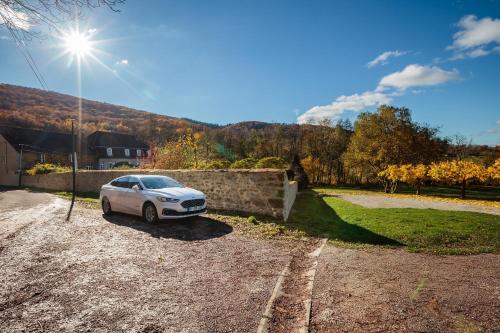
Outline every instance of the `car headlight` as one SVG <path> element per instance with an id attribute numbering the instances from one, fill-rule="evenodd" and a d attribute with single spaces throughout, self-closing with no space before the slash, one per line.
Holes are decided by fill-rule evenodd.
<path id="1" fill-rule="evenodd" d="M 180 201 L 179 199 L 166 197 L 160 196 L 158 196 L 157 199 L 158 200 L 162 202 L 176 203 Z"/>

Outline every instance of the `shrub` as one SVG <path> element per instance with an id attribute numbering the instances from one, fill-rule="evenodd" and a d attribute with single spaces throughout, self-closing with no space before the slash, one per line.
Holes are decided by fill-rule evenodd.
<path id="1" fill-rule="evenodd" d="M 66 172 L 71 171 L 71 168 L 66 166 L 62 166 L 54 164 L 48 163 L 36 163 L 32 168 L 28 169 L 25 171 L 27 175 L 48 174 L 48 173 L 59 172 Z"/>
<path id="2" fill-rule="evenodd" d="M 251 158 L 247 158 L 233 162 L 230 166 L 231 169 L 250 169 L 254 168 L 258 161 L 256 158 L 255 158 L 249 157 Z"/>
<path id="3" fill-rule="evenodd" d="M 256 163 L 255 168 L 266 168 L 283 169 L 287 169 L 288 167 L 288 163 L 283 159 L 279 157 L 266 157 L 261 159 Z"/>
<path id="4" fill-rule="evenodd" d="M 249 222 L 253 224 L 258 224 L 258 222 L 255 216 L 251 215 L 253 216 L 249 216 L 247 220 Z"/>
<path id="5" fill-rule="evenodd" d="M 113 167 L 113 169 L 120 170 L 125 170 L 135 168 L 135 166 L 130 164 L 127 162 L 117 162 Z"/>
<path id="6" fill-rule="evenodd" d="M 301 164 L 300 159 L 298 155 L 295 155 L 292 162 L 291 167 L 293 174 L 293 180 L 297 181 L 299 190 L 305 189 L 307 186 L 309 182 L 308 176 L 303 167 Z"/>
<path id="7" fill-rule="evenodd" d="M 197 169 L 209 170 L 210 169 L 226 169 L 230 166 L 230 162 L 226 160 L 205 160 L 199 162 L 198 165 Z"/>

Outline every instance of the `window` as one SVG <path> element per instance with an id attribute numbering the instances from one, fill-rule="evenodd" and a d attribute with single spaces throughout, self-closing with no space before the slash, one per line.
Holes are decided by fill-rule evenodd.
<path id="1" fill-rule="evenodd" d="M 128 180 L 128 187 L 131 188 L 135 185 L 138 185 L 141 190 L 142 190 L 142 187 L 138 179 L 139 178 L 134 177 L 130 177 Z"/>
<path id="2" fill-rule="evenodd" d="M 111 185 L 117 187 L 128 188 L 129 182 L 129 177 L 127 176 L 123 177 L 121 177 L 117 179 L 112 182 L 111 181 Z"/>
<path id="3" fill-rule="evenodd" d="M 137 156 L 137 157 L 141 157 L 142 155 L 142 151 L 139 149 L 138 148 L 136 152 Z"/>
<path id="4" fill-rule="evenodd" d="M 172 178 L 171 178 L 163 176 L 151 176 L 149 177 L 142 177 L 140 178 L 145 187 L 149 189 L 175 188 L 182 187 L 184 186 Z"/>
<path id="5" fill-rule="evenodd" d="M 102 170 L 106 169 L 105 168 L 104 162 L 103 164 L 102 161 L 99 165 L 99 169 Z"/>
<path id="6" fill-rule="evenodd" d="M 112 148 L 107 148 L 106 150 L 108 158 L 109 157 L 113 156 L 113 153 Z"/>
<path id="7" fill-rule="evenodd" d="M 130 150 L 127 148 L 124 149 L 125 155 L 127 157 L 131 156 L 130 155 Z"/>

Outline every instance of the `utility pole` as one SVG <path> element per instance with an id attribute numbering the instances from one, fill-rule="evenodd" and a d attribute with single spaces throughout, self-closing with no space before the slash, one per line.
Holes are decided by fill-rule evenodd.
<path id="1" fill-rule="evenodd" d="M 71 137 L 72 135 L 72 185 L 73 189 L 72 194 L 72 202 L 74 202 L 76 194 L 76 155 L 75 146 L 76 144 L 74 136 L 74 122 L 72 119 Z"/>
<path id="2" fill-rule="evenodd" d="M 19 182 L 18 186 L 21 187 L 22 185 L 22 180 L 23 166 L 22 168 L 23 160 L 23 144 L 20 144 L 20 148 L 19 165 Z"/>
<path id="3" fill-rule="evenodd" d="M 74 204 L 76 195 L 76 157 L 75 146 L 76 144 L 74 134 L 74 122 L 72 119 L 71 124 L 71 131 L 72 147 L 71 151 L 72 173 L 72 196 L 71 205 L 67 215 L 66 221 L 69 221 Z"/>

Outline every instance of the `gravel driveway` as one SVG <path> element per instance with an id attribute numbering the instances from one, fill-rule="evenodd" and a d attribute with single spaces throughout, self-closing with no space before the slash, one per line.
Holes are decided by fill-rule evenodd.
<path id="1" fill-rule="evenodd" d="M 500 208 L 490 207 L 471 204 L 466 204 L 434 201 L 432 200 L 427 200 L 423 198 L 416 199 L 391 197 L 386 195 L 354 194 L 333 194 L 331 195 L 367 208 L 406 208 L 433 209 L 453 211 L 467 211 L 500 215 Z"/>
<path id="2" fill-rule="evenodd" d="M 73 212 L 71 223 L 63 221 L 70 202 L 48 195 L 50 204 L 1 213 L 4 218 L 0 225 L 0 230 L 8 229 L 10 233 L 0 241 L 0 331 L 5 332 L 75 332 L 251 332 L 256 330 L 278 275 L 289 260 L 289 248 L 282 242 L 254 239 L 240 235 L 224 222 L 204 217 L 196 218 L 186 221 L 163 222 L 157 226 L 146 225 L 140 219 L 123 215 L 116 215 L 105 220 L 99 210 L 77 207 Z M 23 220 L 23 225 L 14 232 L 12 225 L 19 225 L 15 219 Z"/>
<path id="3" fill-rule="evenodd" d="M 470 256 L 443 256 L 409 253 L 403 250 L 381 249 L 374 249 L 367 251 L 340 249 L 327 245 L 320 256 L 313 294 L 311 332 L 500 332 L 500 256 L 493 254 L 485 254 Z"/>

